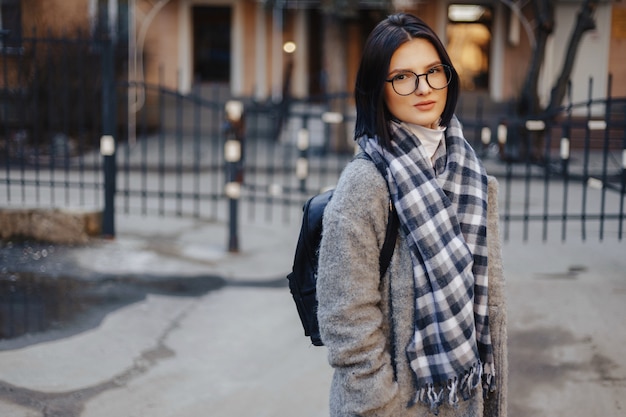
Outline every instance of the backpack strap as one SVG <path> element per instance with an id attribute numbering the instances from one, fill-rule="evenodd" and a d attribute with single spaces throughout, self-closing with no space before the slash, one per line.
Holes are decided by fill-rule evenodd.
<path id="1" fill-rule="evenodd" d="M 390 199 L 389 204 L 389 213 L 385 239 L 381 252 L 379 261 L 381 278 L 386 272 L 390 264 L 395 247 L 395 243 L 398 235 L 399 219 L 392 203 Z"/>
<path id="2" fill-rule="evenodd" d="M 391 200 L 389 202 L 389 214 L 385 238 L 379 259 L 380 265 L 380 274 L 381 280 L 389 267 L 394 250 L 398 234 L 399 224 L 399 219 Z M 389 302 L 390 348 L 391 363 L 393 371 L 394 381 L 397 381 L 397 371 L 395 359 L 396 337 L 393 314 L 392 287 L 390 278 L 389 280 L 388 296 Z"/>

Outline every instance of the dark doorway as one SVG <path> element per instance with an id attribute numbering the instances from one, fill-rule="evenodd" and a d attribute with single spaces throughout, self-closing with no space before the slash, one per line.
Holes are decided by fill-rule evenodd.
<path id="1" fill-rule="evenodd" d="M 197 6 L 192 8 L 193 24 L 193 65 L 194 83 L 200 83 L 223 82 L 228 83 L 230 79 L 231 57 L 231 17 L 232 11 L 230 7 L 219 7 Z"/>
<path id="2" fill-rule="evenodd" d="M 322 55 L 323 47 L 323 37 L 320 29 L 323 27 L 323 18 L 321 14 L 318 10 L 311 10 L 310 15 L 309 33 L 308 34 L 309 66 L 308 70 L 310 75 L 309 80 L 308 93 L 312 96 L 319 96 L 325 92 Z"/>

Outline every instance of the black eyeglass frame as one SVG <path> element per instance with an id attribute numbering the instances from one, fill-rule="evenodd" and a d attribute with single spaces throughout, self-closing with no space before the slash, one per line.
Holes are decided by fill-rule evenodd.
<path id="1" fill-rule="evenodd" d="M 417 74 L 415 72 L 408 70 L 396 75 L 390 79 L 386 79 L 385 82 L 390 82 L 395 93 L 401 96 L 408 96 L 414 93 L 417 89 L 419 85 L 420 77 L 424 76 L 427 84 L 431 88 L 435 90 L 441 90 L 446 88 L 450 84 L 452 77 L 452 70 L 450 66 L 446 64 L 438 64 L 429 69 L 429 73 Z M 395 87 L 394 82 L 397 76 L 407 73 L 411 73 L 416 76 L 415 87 L 410 93 L 403 94 L 399 93 L 398 92 Z M 431 71 L 439 67 L 443 68 L 445 72 L 446 76 L 447 83 L 443 86 L 438 88 L 432 86 L 428 79 L 428 75 L 433 73 Z"/>

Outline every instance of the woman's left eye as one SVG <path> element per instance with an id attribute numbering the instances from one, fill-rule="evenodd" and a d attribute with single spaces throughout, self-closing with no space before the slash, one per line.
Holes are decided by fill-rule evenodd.
<path id="1" fill-rule="evenodd" d="M 433 67 L 428 70 L 428 73 L 431 74 L 438 73 L 443 71 L 443 67 L 442 65 L 438 65 L 434 67 Z"/>

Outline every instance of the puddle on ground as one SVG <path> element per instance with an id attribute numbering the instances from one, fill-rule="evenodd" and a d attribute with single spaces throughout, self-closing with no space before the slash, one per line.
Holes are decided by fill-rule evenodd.
<path id="1" fill-rule="evenodd" d="M 273 280 L 260 280 L 256 279 L 231 281 L 215 276 L 154 276 L 145 274 L 121 275 L 96 273 L 78 268 L 67 254 L 71 247 L 32 242 L 0 242 L 0 350 L 14 349 L 37 343 L 67 337 L 98 326 L 108 313 L 143 299 L 149 294 L 197 297 L 226 286 L 267 288 L 286 287 L 287 281 L 284 276 Z"/>
<path id="2" fill-rule="evenodd" d="M 6 273 L 2 272 L 0 276 L 0 349 L 16 348 L 15 342 L 11 343 L 10 339 L 21 339 L 19 345 L 23 346 L 31 343 L 65 337 L 97 326 L 108 313 L 122 307 L 141 300 L 148 294 L 160 294 L 174 296 L 200 296 L 225 285 L 222 279 L 210 276 L 178 277 L 167 278 L 146 276 L 118 277 L 101 277 L 96 280 L 85 280 L 77 278 L 60 276 L 50 276 L 29 272 Z"/>

